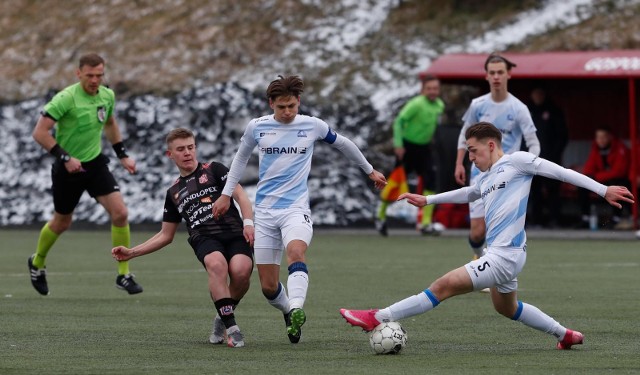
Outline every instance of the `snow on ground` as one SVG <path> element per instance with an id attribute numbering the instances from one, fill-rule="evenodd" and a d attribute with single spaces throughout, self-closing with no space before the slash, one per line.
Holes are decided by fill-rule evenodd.
<path id="1" fill-rule="evenodd" d="M 158 221 L 162 215 L 158 205 L 164 198 L 164 190 L 175 174 L 172 167 L 162 155 L 164 133 L 173 127 L 187 125 L 199 130 L 201 160 L 218 160 L 229 165 L 235 151 L 239 137 L 248 119 L 269 110 L 262 96 L 254 94 L 255 89 L 264 85 L 266 70 L 239 71 L 232 82 L 206 87 L 198 83 L 172 98 L 162 98 L 146 95 L 119 102 L 117 114 L 129 142 L 128 147 L 138 160 L 140 173 L 131 177 L 114 167 L 128 204 L 132 222 Z M 32 100 L 0 107 L 0 141 L 4 152 L 0 157 L 0 225 L 34 223 L 50 218 L 52 208 L 49 171 L 51 160 L 32 139 L 30 134 L 44 100 Z M 310 101 L 304 102 L 306 110 L 326 120 L 359 145 L 377 168 L 383 170 L 390 158 L 370 149 L 367 140 L 369 136 L 393 120 L 389 104 L 417 93 L 416 73 L 427 68 L 434 53 L 422 40 L 416 40 L 405 45 L 407 53 L 417 56 L 418 66 L 413 68 L 402 61 L 377 61 L 369 68 L 383 84 L 374 84 L 361 74 L 352 75 L 354 86 L 371 101 L 360 108 L 349 108 L 342 113 L 336 113 L 334 108 L 315 108 Z M 379 29 L 391 10 L 400 4 L 399 0 L 372 1 L 344 0 L 326 11 L 331 17 L 316 19 L 310 29 L 298 30 L 295 23 L 283 18 L 274 21 L 277 28 L 296 36 L 297 40 L 314 40 L 314 44 L 322 47 L 312 51 L 304 43 L 292 43 L 283 50 L 283 61 L 301 62 L 309 68 L 319 69 L 337 61 L 351 61 L 349 54 L 367 34 Z M 343 225 L 372 218 L 377 202 L 376 194 L 361 171 L 346 161 L 332 148 L 318 145 L 309 182 L 314 218 L 316 224 Z M 540 9 L 523 13 L 511 24 L 472 39 L 463 44 L 448 46 L 447 52 L 469 52 L 488 53 L 518 42 L 529 36 L 542 33 L 549 28 L 575 24 L 589 17 L 594 0 L 546 1 Z M 77 218 L 94 222 L 105 222 L 106 216 L 100 207 L 85 196 L 78 207 Z M 415 216 L 415 208 L 403 203 L 390 206 L 389 215 L 409 220 Z M 333 92 L 329 82 L 336 82 L 335 77 L 328 76 L 324 94 Z M 321 0 L 301 0 L 308 5 L 325 6 Z M 249 191 L 254 195 L 255 181 L 247 181 Z M 407 71 L 405 78 L 394 76 L 393 71 Z M 249 174 L 256 176 L 254 161 Z"/>

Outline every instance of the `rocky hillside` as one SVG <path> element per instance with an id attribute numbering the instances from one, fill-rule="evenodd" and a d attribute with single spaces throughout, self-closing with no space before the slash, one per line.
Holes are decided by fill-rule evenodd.
<path id="1" fill-rule="evenodd" d="M 92 50 L 101 53 L 107 60 L 107 79 L 119 98 L 117 115 L 142 173 L 130 177 L 116 169 L 134 222 L 159 220 L 158 202 L 162 200 L 165 185 L 174 177 L 172 167 L 162 156 L 162 139 L 168 128 L 187 125 L 197 131 L 202 160 L 215 159 L 229 164 L 246 120 L 268 111 L 262 95 L 266 84 L 278 74 L 301 73 L 307 85 L 302 110 L 324 118 L 343 134 L 352 138 L 379 169 L 387 170 L 393 160 L 387 153 L 391 119 L 400 104 L 417 90 L 416 74 L 433 58 L 446 52 L 509 50 L 525 51 L 639 48 L 640 26 L 634 16 L 640 13 L 639 0 L 502 1 L 458 0 L 405 1 L 399 0 L 267 0 L 263 1 L 201 0 L 64 0 L 13 0 L 0 3 L 0 39 L 2 43 L 0 71 L 0 141 L 5 151 L 0 157 L 0 225 L 33 223 L 47 219 L 52 207 L 49 191 L 49 157 L 32 141 L 30 133 L 44 102 L 53 92 L 75 81 L 74 69 L 79 56 Z M 314 159 L 315 164 L 310 183 L 315 223 L 343 225 L 370 218 L 377 199 L 362 173 L 327 148 L 320 148 Z M 78 218 L 93 222 L 105 221 L 103 210 L 84 198 L 77 212 Z"/>
<path id="2" fill-rule="evenodd" d="M 366 98 L 383 87 L 401 89 L 413 84 L 416 72 L 427 67 L 430 59 L 446 51 L 499 48 L 516 50 L 595 49 L 633 48 L 640 44 L 640 25 L 635 17 L 640 11 L 638 0 L 499 1 L 459 0 L 404 1 L 400 0 L 269 0 L 265 1 L 205 0 L 64 0 L 12 0 L 0 2 L 0 38 L 2 45 L 0 71 L 0 100 L 11 101 L 40 97 L 49 90 L 63 87 L 74 80 L 74 67 L 80 55 L 89 51 L 99 52 L 108 59 L 108 79 L 120 96 L 151 93 L 163 96 L 174 94 L 198 83 L 205 85 L 234 81 L 250 89 L 261 90 L 270 79 L 280 73 L 298 73 L 303 75 L 309 87 L 308 96 L 321 101 Z M 516 30 L 509 31 L 513 40 L 501 40 L 500 31 L 516 24 Z M 521 35 L 523 29 L 531 31 L 531 35 Z"/>

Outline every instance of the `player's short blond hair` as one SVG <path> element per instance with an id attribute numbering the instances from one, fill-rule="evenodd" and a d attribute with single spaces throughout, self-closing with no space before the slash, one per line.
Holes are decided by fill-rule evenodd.
<path id="1" fill-rule="evenodd" d="M 181 128 L 176 128 L 170 131 L 166 137 L 166 144 L 168 148 L 172 142 L 177 139 L 195 138 L 193 132 L 188 129 L 179 127 Z"/>

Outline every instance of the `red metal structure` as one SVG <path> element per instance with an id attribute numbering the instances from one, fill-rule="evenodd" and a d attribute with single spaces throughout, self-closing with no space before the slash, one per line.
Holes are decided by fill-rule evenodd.
<path id="1" fill-rule="evenodd" d="M 629 140 L 632 152 L 631 175 L 632 192 L 638 192 L 636 178 L 638 167 L 637 157 L 640 153 L 638 140 L 638 125 L 637 108 L 639 104 L 637 94 L 640 78 L 640 50 L 616 50 L 610 51 L 523 53 L 501 53 L 517 65 L 511 72 L 509 91 L 523 100 L 527 99 L 531 91 L 537 87 L 544 87 L 549 97 L 564 110 L 570 137 L 574 140 L 589 140 L 593 138 L 595 128 L 600 125 L 609 125 L 618 137 Z M 485 80 L 484 63 L 489 54 L 450 54 L 438 57 L 422 75 L 431 74 L 438 76 L 444 84 L 468 85 L 480 87 L 484 92 L 488 92 L 488 84 Z M 633 209 L 634 224 L 638 217 L 638 205 L 634 204 Z"/>

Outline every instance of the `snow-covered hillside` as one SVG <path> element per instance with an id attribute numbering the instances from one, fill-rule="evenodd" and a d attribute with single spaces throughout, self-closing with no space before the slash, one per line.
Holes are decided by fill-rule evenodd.
<path id="1" fill-rule="evenodd" d="M 365 1 L 275 0 L 256 2 L 221 1 L 202 7 L 201 1 L 163 0 L 152 4 L 114 0 L 106 8 L 104 2 L 69 0 L 69 6 L 76 5 L 79 28 L 69 31 L 56 29 L 55 14 L 38 14 L 37 2 L 18 2 L 19 6 L 0 5 L 0 24 L 10 26 L 1 37 L 3 41 L 0 98 L 34 98 L 0 106 L 0 141 L 4 152 L 0 156 L 0 225 L 25 224 L 46 220 L 51 213 L 49 165 L 51 160 L 30 137 L 48 89 L 58 89 L 75 81 L 73 69 L 79 53 L 89 50 L 106 51 L 110 83 L 123 98 L 118 102 L 117 119 L 125 131 L 128 147 L 140 166 L 138 175 L 129 176 L 114 162 L 112 166 L 125 194 L 132 222 L 159 221 L 165 188 L 176 176 L 173 166 L 162 155 L 165 132 L 176 126 L 188 126 L 198 133 L 200 159 L 230 163 L 246 121 L 269 111 L 262 94 L 266 84 L 278 74 L 301 73 L 307 84 L 302 111 L 322 117 L 342 134 L 353 139 L 378 170 L 388 171 L 393 161 L 378 142 L 389 134 L 393 115 L 404 99 L 417 93 L 416 73 L 428 67 L 431 59 L 444 52 L 488 52 L 508 48 L 552 30 L 564 29 L 587 22 L 602 12 L 602 0 L 549 0 L 509 17 L 493 29 L 447 40 L 444 36 L 414 33 L 399 41 L 390 20 L 416 2 L 396 0 Z M 316 224 L 341 225 L 370 219 L 378 201 L 364 174 L 328 147 L 318 147 L 309 183 Z M 102 209 L 85 196 L 76 212 L 78 219 L 96 222 L 107 220 Z M 606 1 L 615 10 L 637 7 L 638 1 Z M 254 159 L 245 184 L 253 184 L 256 175 Z M 169 22 L 159 17 L 173 10 L 177 10 Z M 27 70 L 30 79 L 15 79 Z M 117 25 L 102 21 L 118 19 Z M 422 25 L 407 25 L 419 31 Z M 29 40 L 34 48 L 23 48 Z M 25 32 L 29 15 L 30 32 Z"/>

